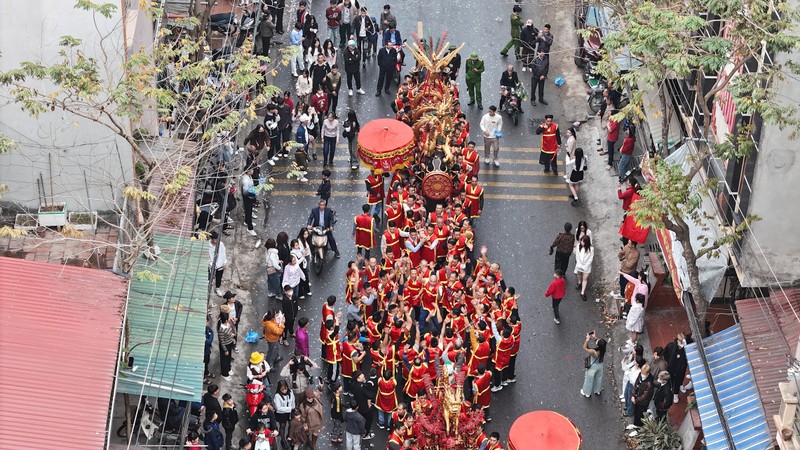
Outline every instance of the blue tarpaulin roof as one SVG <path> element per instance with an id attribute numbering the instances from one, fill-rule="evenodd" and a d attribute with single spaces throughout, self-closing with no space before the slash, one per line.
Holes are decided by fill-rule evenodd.
<path id="1" fill-rule="evenodd" d="M 693 383 L 704 436 L 708 450 L 764 450 L 772 447 L 764 411 L 756 388 L 755 381 L 740 325 L 738 324 L 703 340 L 710 371 L 720 400 L 722 410 L 732 435 L 735 447 L 728 442 L 720 422 L 710 388 L 696 344 L 686 345 L 686 354 Z"/>

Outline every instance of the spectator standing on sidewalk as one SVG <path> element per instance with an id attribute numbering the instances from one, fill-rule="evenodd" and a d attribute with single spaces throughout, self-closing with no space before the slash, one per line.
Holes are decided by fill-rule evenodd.
<path id="1" fill-rule="evenodd" d="M 554 269 L 564 274 L 567 272 L 570 257 L 575 247 L 575 236 L 571 233 L 572 225 L 569 221 L 564 224 L 564 231 L 558 234 L 550 247 L 549 254 L 552 256 L 555 248 Z"/>
<path id="2" fill-rule="evenodd" d="M 564 273 L 560 270 L 556 270 L 554 273 L 554 279 L 549 286 L 545 293 L 545 297 L 551 297 L 554 316 L 554 322 L 559 325 L 560 323 L 559 305 L 565 294 L 566 290 L 566 283 L 563 277 Z"/>
<path id="3" fill-rule="evenodd" d="M 536 57 L 532 59 L 531 68 L 532 75 L 531 98 L 531 104 L 536 107 L 536 94 L 538 90 L 539 103 L 543 105 L 548 105 L 548 102 L 544 98 L 544 87 L 549 71 L 549 59 L 543 51 L 539 50 Z"/>
<path id="4" fill-rule="evenodd" d="M 311 450 L 317 450 L 317 441 L 323 425 L 323 407 L 316 394 L 313 389 L 307 387 L 304 392 L 304 400 L 299 407 L 304 422 L 307 427 L 307 431 L 309 436 L 308 444 Z"/>
<path id="5" fill-rule="evenodd" d="M 205 328 L 204 356 L 204 378 L 210 379 L 216 377 L 208 369 L 214 337 L 214 333 L 211 325 L 212 321 L 210 313 L 207 317 Z"/>
<path id="6" fill-rule="evenodd" d="M 354 19 L 358 16 L 360 7 L 357 0 L 343 0 L 338 3 L 337 7 L 341 13 L 341 17 L 339 30 L 340 38 L 340 47 L 344 48 L 350 37 L 353 33 L 353 30 L 351 25 Z"/>
<path id="7" fill-rule="evenodd" d="M 620 149 L 620 153 L 621 155 L 618 169 L 619 181 L 622 182 L 628 175 L 630 163 L 635 145 L 635 139 L 634 128 L 631 126 L 625 129 L 625 137 L 622 145 Z"/>
<path id="8" fill-rule="evenodd" d="M 297 409 L 293 409 L 287 440 L 290 443 L 292 450 L 299 450 L 305 445 L 308 440 L 307 426 L 303 421 L 301 412 Z"/>
<path id="9" fill-rule="evenodd" d="M 331 438 L 331 442 L 335 444 L 344 442 L 343 435 L 343 425 L 345 421 L 345 413 L 346 405 L 343 399 L 343 386 L 338 382 L 333 382 L 330 387 L 330 413 L 332 421 Z"/>
<path id="10" fill-rule="evenodd" d="M 565 176 L 571 193 L 569 197 L 571 200 L 571 205 L 574 206 L 578 204 L 579 200 L 579 196 L 580 186 L 584 178 L 586 167 L 586 159 L 582 148 L 577 148 L 574 152 L 574 158 L 571 153 L 567 153 L 565 157 Z M 566 134 L 570 135 L 569 129 Z"/>
<path id="11" fill-rule="evenodd" d="M 397 25 L 397 20 L 394 14 L 391 12 L 390 5 L 385 4 L 382 12 L 380 16 L 380 30 L 383 32 L 390 29 L 396 29 Z"/>
<path id="12" fill-rule="evenodd" d="M 270 310 L 266 313 L 262 320 L 263 334 L 264 338 L 267 342 L 268 347 L 267 356 L 267 362 L 271 367 L 271 371 L 277 371 L 277 363 L 283 359 L 278 353 L 278 345 L 285 327 L 283 323 L 284 315 L 279 311 Z"/>
<path id="13" fill-rule="evenodd" d="M 260 55 L 265 56 L 269 56 L 269 52 L 271 45 L 271 41 L 276 32 L 276 26 L 270 19 L 268 12 L 268 7 L 265 3 L 262 7 L 262 18 L 258 28 L 258 35 L 261 39 L 262 46 Z"/>
<path id="14" fill-rule="evenodd" d="M 359 159 L 357 151 L 358 134 L 360 130 L 360 125 L 355 110 L 350 109 L 347 114 L 347 118 L 343 125 L 343 137 L 347 138 L 348 142 L 349 158 L 349 162 L 352 170 L 358 170 L 359 166 Z"/>
<path id="15" fill-rule="evenodd" d="M 665 371 L 660 371 L 655 386 L 655 390 L 653 398 L 656 413 L 655 413 L 656 420 L 663 420 L 666 416 L 673 403 L 673 395 L 669 372 Z"/>
<path id="16" fill-rule="evenodd" d="M 465 64 L 465 78 L 469 100 L 468 106 L 471 106 L 477 102 L 479 111 L 483 109 L 482 103 L 481 82 L 482 74 L 485 70 L 484 60 L 480 59 L 477 52 L 472 52 L 467 60 Z"/>
<path id="17" fill-rule="evenodd" d="M 222 416 L 220 421 L 223 429 L 225 430 L 225 449 L 230 450 L 232 446 L 232 439 L 237 425 L 239 421 L 239 417 L 232 397 L 229 393 L 223 394 Z"/>
<path id="18" fill-rule="evenodd" d="M 625 327 L 630 333 L 630 337 L 626 344 L 626 347 L 631 347 L 637 344 L 638 336 L 642 333 L 644 326 L 644 309 L 643 305 L 644 301 L 644 296 L 641 294 L 635 294 L 631 303 L 631 307 L 627 315 Z"/>
<path id="19" fill-rule="evenodd" d="M 628 425 L 627 430 L 635 430 L 629 434 L 630 437 L 634 437 L 639 433 L 634 431 L 643 425 L 642 420 L 651 400 L 654 394 L 654 388 L 653 377 L 650 373 L 650 368 L 648 364 L 644 364 L 641 368 L 641 373 L 635 384 L 631 400 L 634 404 L 634 417 L 632 425 Z"/>
<path id="20" fill-rule="evenodd" d="M 222 279 L 227 262 L 227 254 L 225 244 L 219 240 L 219 236 L 217 231 L 212 231 L 209 236 L 209 245 L 208 249 L 209 263 L 209 280 L 214 280 L 215 293 L 219 296 L 222 297 L 224 293 L 221 288 Z"/>
<path id="21" fill-rule="evenodd" d="M 353 97 L 353 82 L 355 79 L 355 85 L 356 89 L 359 94 L 365 94 L 361 86 L 361 81 L 360 66 L 362 55 L 354 40 L 349 40 L 347 43 L 347 47 L 344 53 L 344 67 L 347 79 L 348 95 Z"/>
<path id="22" fill-rule="evenodd" d="M 637 243 L 628 239 L 623 237 L 622 239 L 623 245 L 618 254 L 618 258 L 621 262 L 620 271 L 622 273 L 630 275 L 634 273 L 638 266 L 640 255 L 639 251 L 637 247 Z M 620 275 L 619 278 L 619 293 L 612 293 L 612 295 L 620 299 L 623 298 L 628 281 L 624 276 Z"/>
<path id="23" fill-rule="evenodd" d="M 229 320 L 229 315 L 230 307 L 226 304 L 220 305 L 220 311 L 217 328 L 217 332 L 219 344 L 219 352 L 221 377 L 227 381 L 231 380 L 230 374 L 233 350 L 236 345 L 236 338 L 235 331 Z"/>

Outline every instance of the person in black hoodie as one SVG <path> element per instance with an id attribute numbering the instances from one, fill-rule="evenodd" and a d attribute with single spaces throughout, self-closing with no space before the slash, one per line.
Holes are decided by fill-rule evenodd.
<path id="1" fill-rule="evenodd" d="M 631 430 L 643 426 L 642 420 L 651 400 L 653 399 L 654 389 L 653 377 L 650 373 L 650 368 L 648 364 L 644 364 L 641 368 L 641 372 L 634 385 L 632 396 L 632 401 L 634 404 L 634 415 L 633 424 L 626 427 Z M 631 437 L 636 436 L 633 433 Z"/>
<path id="2" fill-rule="evenodd" d="M 219 418 L 222 414 L 222 409 L 220 404 L 217 398 L 219 391 L 219 386 L 215 384 L 210 384 L 207 388 L 207 392 L 203 395 L 202 399 L 202 403 L 205 408 L 205 420 L 209 420 L 215 412 Z"/>
<path id="3" fill-rule="evenodd" d="M 353 378 L 356 382 L 352 386 L 351 391 L 354 399 L 357 403 L 357 407 L 358 413 L 364 417 L 365 421 L 365 431 L 362 439 L 368 440 L 374 438 L 374 433 L 371 432 L 371 428 L 374 414 L 374 405 L 373 399 L 375 399 L 377 393 L 372 387 L 365 374 L 361 371 L 357 371 L 353 374 Z"/>
<path id="4" fill-rule="evenodd" d="M 227 393 L 223 395 L 222 415 L 220 420 L 222 427 L 225 431 L 225 446 L 226 450 L 230 450 L 232 445 L 232 438 L 239 420 L 238 413 L 231 395 Z"/>
<path id="5" fill-rule="evenodd" d="M 655 385 L 655 390 L 653 400 L 656 412 L 656 418 L 659 420 L 663 419 L 666 415 L 673 402 L 673 396 L 672 385 L 670 381 L 670 377 L 669 372 L 663 371 L 657 375 L 659 376 Z"/>
<path id="6" fill-rule="evenodd" d="M 283 145 L 291 140 L 292 128 L 292 109 L 289 105 L 285 103 L 284 99 L 281 97 L 277 99 L 279 119 L 278 128 L 280 135 L 280 144 L 279 148 L 275 150 L 277 155 L 279 155 L 284 158 L 287 158 L 289 153 L 289 149 L 283 146 Z"/>
<path id="7" fill-rule="evenodd" d="M 665 346 L 662 356 L 666 360 L 668 365 L 667 370 L 670 375 L 670 380 L 672 385 L 673 397 L 673 403 L 677 403 L 679 399 L 678 393 L 688 367 L 688 363 L 686 359 L 686 355 L 685 346 L 693 341 L 690 333 L 678 333 L 675 340 Z"/>
<path id="8" fill-rule="evenodd" d="M 248 428 L 246 431 L 249 435 L 259 428 L 259 424 L 263 424 L 268 429 L 272 431 L 277 431 L 279 426 L 276 417 L 274 409 L 271 403 L 271 399 L 268 395 L 259 406 L 255 414 L 250 417 Z"/>

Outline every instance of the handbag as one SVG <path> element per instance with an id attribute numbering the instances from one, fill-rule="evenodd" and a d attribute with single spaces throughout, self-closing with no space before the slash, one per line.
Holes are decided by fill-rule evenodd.
<path id="1" fill-rule="evenodd" d="M 591 366 L 590 356 L 586 356 L 584 359 L 584 369 L 589 369 Z"/>

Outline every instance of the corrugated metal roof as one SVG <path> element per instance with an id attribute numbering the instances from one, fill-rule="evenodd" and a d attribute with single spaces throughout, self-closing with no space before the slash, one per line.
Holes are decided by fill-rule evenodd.
<path id="1" fill-rule="evenodd" d="M 779 413 L 781 398 L 778 383 L 787 381 L 787 354 L 793 355 L 800 331 L 800 324 L 794 312 L 800 312 L 800 289 L 773 292 L 770 298 L 756 298 L 736 301 L 736 306 L 758 390 L 766 416 L 770 417 Z M 775 436 L 777 431 L 773 420 L 768 420 L 771 438 Z"/>
<path id="2" fill-rule="evenodd" d="M 154 262 L 143 259 L 134 267 L 127 308 L 128 344 L 136 371 L 121 367 L 117 393 L 163 397 L 181 400 L 199 401 L 202 395 L 203 361 L 205 320 L 207 308 L 207 243 L 178 236 L 156 234 L 153 243 L 161 248 L 160 259 Z M 161 277 L 158 281 L 140 280 L 138 274 L 146 270 Z"/>
<path id="3" fill-rule="evenodd" d="M 105 443 L 108 413 L 118 355 L 122 313 L 126 292 L 126 279 L 105 271 L 0 257 L 0 391 L 0 448 L 31 448 L 46 435 L 52 437 L 54 445 L 60 449 L 103 449 Z"/>
<path id="4" fill-rule="evenodd" d="M 703 340 L 709 366 L 725 418 L 732 435 L 736 450 L 762 450 L 772 447 L 766 417 L 759 398 L 740 326 L 738 324 Z M 733 448 L 725 437 L 696 344 L 688 344 L 686 348 L 687 360 L 692 378 L 706 444 L 709 450 L 728 450 Z"/>

